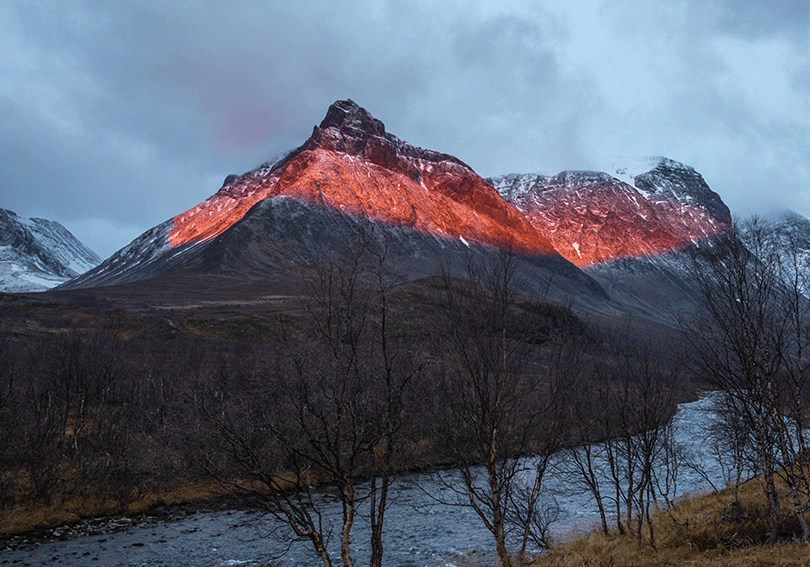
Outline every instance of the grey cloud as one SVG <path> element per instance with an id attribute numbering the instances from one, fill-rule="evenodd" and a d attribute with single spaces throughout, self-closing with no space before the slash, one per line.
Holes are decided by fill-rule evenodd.
<path id="1" fill-rule="evenodd" d="M 504 15 L 490 19 L 478 18 L 473 15 L 458 18 L 444 33 L 448 36 L 444 63 L 439 68 L 441 78 L 434 77 L 432 93 L 416 129 L 419 137 L 442 144 L 443 151 L 454 153 L 486 176 L 511 171 L 533 171 L 561 166 L 568 160 L 575 161 L 582 155 L 574 149 L 577 145 L 576 118 L 593 94 L 589 88 L 580 84 L 577 78 L 568 77 L 560 68 L 555 50 L 561 41 L 562 29 L 550 14 L 539 12 L 529 15 Z M 564 137 L 568 143 L 558 143 Z"/>
<path id="2" fill-rule="evenodd" d="M 512 103 L 511 110 L 518 111 L 522 108 L 533 109 L 538 102 L 556 96 L 560 79 L 555 55 L 548 45 L 549 41 L 540 22 L 511 17 L 502 17 L 484 22 L 459 34 L 453 42 L 454 67 L 465 73 L 479 73 L 487 82 L 481 85 L 481 90 L 488 94 Z"/>
<path id="3" fill-rule="evenodd" d="M 24 215 L 36 214 L 66 221 L 85 216 L 98 215 L 120 219 L 136 218 L 142 221 L 154 221 L 156 215 L 165 214 L 164 203 L 176 206 L 180 204 L 168 194 L 163 183 L 170 184 L 178 179 L 170 164 L 146 164 L 156 167 L 157 171 L 143 170 L 128 160 L 126 155 L 112 154 L 107 147 L 99 151 L 96 138 L 87 139 L 63 134 L 8 99 L 0 99 L 0 120 L 4 125 L 0 138 L 0 150 L 4 158 L 0 161 L 0 178 L 4 187 L 8 189 L 7 202 L 11 208 L 35 211 Z M 200 182 L 199 178 L 188 181 Z"/>
<path id="4" fill-rule="evenodd" d="M 304 141 L 335 99 L 352 98 L 386 123 L 389 131 L 414 144 L 454 154 L 485 175 L 605 166 L 600 160 L 605 153 L 665 154 L 706 167 L 718 186 L 742 194 L 775 173 L 766 163 L 764 178 L 750 172 L 768 151 L 780 151 L 793 160 L 807 159 L 807 136 L 800 123 L 791 125 L 762 114 L 726 77 L 725 62 L 711 42 L 721 35 L 781 34 L 800 51 L 809 16 L 803 3 L 781 2 L 764 15 L 756 2 L 678 0 L 655 4 L 632 0 L 604 2 L 595 17 L 602 43 L 594 43 L 581 61 L 571 61 L 572 33 L 592 3 L 571 4 L 571 29 L 558 4 L 533 1 L 517 8 L 450 0 L 440 9 L 428 2 L 260 2 L 241 0 L 212 5 L 196 2 L 169 3 L 144 0 L 118 4 L 93 0 L 70 0 L 48 4 L 22 3 L 0 8 L 0 22 L 36 56 L 30 68 L 2 63 L 20 55 L 7 50 L 0 63 L 30 85 L 55 94 L 43 103 L 4 92 L 0 76 L 1 149 L 5 205 L 26 216 L 36 214 L 86 227 L 141 225 L 143 231 L 207 198 L 228 173 L 242 173 Z M 784 172 L 784 192 L 796 198 L 802 190 L 800 182 Z M 807 102 L 806 74 L 797 69 L 792 80 Z M 661 59 L 639 63 L 639 52 Z M 759 29 L 748 30 L 745 22 L 761 21 Z M 608 53 L 603 68 L 594 63 Z"/>
<path id="5" fill-rule="evenodd" d="M 722 26 L 730 32 L 748 37 L 758 37 L 774 34 L 787 34 L 804 44 L 810 38 L 810 4 L 805 0 L 771 0 L 766 2 L 759 0 L 722 0 L 719 11 L 719 20 Z"/>

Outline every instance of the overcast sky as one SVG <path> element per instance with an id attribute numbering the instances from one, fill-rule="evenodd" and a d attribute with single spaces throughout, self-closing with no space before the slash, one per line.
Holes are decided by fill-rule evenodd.
<path id="1" fill-rule="evenodd" d="M 810 3 L 805 0 L 583 0 L 402 2 L 398 1 L 152 1 L 112 2 L 108 0 L 13 1 L 0 3 L 0 206 L 23 216 L 57 219 L 104 258 L 149 228 L 201 202 L 217 190 L 227 174 L 245 172 L 304 142 L 334 100 L 351 98 L 385 123 L 388 131 L 415 145 L 456 155 L 484 176 L 532 172 L 551 174 L 567 169 L 606 169 L 614 156 L 666 156 L 695 167 L 738 216 L 788 208 L 810 217 Z"/>

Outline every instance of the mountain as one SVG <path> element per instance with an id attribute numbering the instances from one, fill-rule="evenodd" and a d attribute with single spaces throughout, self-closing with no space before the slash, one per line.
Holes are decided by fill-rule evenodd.
<path id="1" fill-rule="evenodd" d="M 691 255 L 710 245 L 713 238 L 732 230 L 732 219 L 728 208 L 696 170 L 666 157 L 622 161 L 611 165 L 609 172 L 569 171 L 552 176 L 510 174 L 489 180 L 509 202 L 515 204 L 550 241 L 562 255 L 580 267 L 600 284 L 614 302 L 622 306 L 626 313 L 669 326 L 675 324 L 678 316 L 695 308 L 697 291 L 690 280 Z"/>
<path id="2" fill-rule="evenodd" d="M 526 269 L 556 275 L 554 286 L 604 296 L 598 285 L 561 257 L 549 242 L 514 205 L 507 203 L 495 189 L 465 164 L 453 156 L 412 146 L 386 131 L 383 123 L 349 99 L 334 103 L 306 142 L 276 163 L 268 163 L 241 176 L 228 176 L 220 190 L 204 202 L 148 231 L 95 269 L 63 286 L 67 289 L 129 283 L 159 277 L 177 277 L 182 274 L 226 274 L 231 277 L 280 276 L 291 266 L 373 230 L 376 238 L 392 242 L 412 276 L 428 275 L 466 250 L 512 249 L 532 265 Z"/>
<path id="3" fill-rule="evenodd" d="M 489 180 L 505 199 L 517 206 L 566 259 L 581 267 L 608 262 L 618 259 L 657 255 L 683 249 L 731 229 L 731 216 L 728 208 L 693 168 L 666 158 L 651 158 L 612 166 L 613 175 L 604 172 L 568 171 L 551 176 L 533 174 L 500 176 Z"/>
<path id="4" fill-rule="evenodd" d="M 36 218 L 23 218 L 8 210 L 0 209 L 0 291 L 14 293 L 46 290 L 77 276 L 99 264 L 101 260 L 98 256 L 74 237 L 70 232 L 57 222 Z"/>
<path id="5" fill-rule="evenodd" d="M 335 102 L 305 144 L 274 165 L 265 165 L 241 177 L 233 178 L 216 194 L 196 207 L 174 218 L 172 229 L 168 235 L 170 246 L 205 240 L 221 233 L 258 201 L 268 197 L 284 195 L 303 201 L 333 207 L 346 213 L 445 238 L 460 239 L 495 246 L 510 246 L 517 251 L 526 253 L 555 254 L 552 245 L 532 227 L 515 207 L 505 202 L 493 188 L 464 163 L 452 156 L 415 147 L 386 132 L 383 123 L 352 101 Z"/>
<path id="6" fill-rule="evenodd" d="M 810 219 L 792 211 L 788 211 L 761 219 L 766 227 L 771 228 L 766 233 L 766 246 L 772 246 L 781 251 L 783 275 L 788 281 L 789 288 L 796 286 L 802 291 L 805 296 L 810 297 L 810 274 L 808 270 L 810 266 Z M 744 223 L 742 229 L 744 233 L 750 228 Z"/>

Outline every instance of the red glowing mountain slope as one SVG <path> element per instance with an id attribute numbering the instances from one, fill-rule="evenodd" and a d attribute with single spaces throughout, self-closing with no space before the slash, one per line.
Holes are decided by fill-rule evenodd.
<path id="1" fill-rule="evenodd" d="M 564 172 L 552 177 L 537 175 L 509 175 L 491 180 L 505 198 L 520 209 L 566 259 L 579 266 L 586 266 L 623 258 L 656 255 L 682 249 L 702 240 L 731 230 L 731 218 L 728 209 L 694 169 L 664 158 L 656 158 L 648 164 L 652 169 L 629 179 L 635 187 L 605 173 L 591 172 Z"/>
<path id="2" fill-rule="evenodd" d="M 338 101 L 330 107 L 325 118 L 305 144 L 276 164 L 262 167 L 232 180 L 213 196 L 193 209 L 175 217 L 168 238 L 172 247 L 213 238 L 234 224 L 258 201 L 269 197 L 284 196 L 334 209 L 352 215 L 437 236 L 502 247 L 529 254 L 556 254 L 552 246 L 515 206 L 506 202 L 493 187 L 462 162 L 451 156 L 414 147 L 386 132 L 383 124 L 351 101 Z"/>

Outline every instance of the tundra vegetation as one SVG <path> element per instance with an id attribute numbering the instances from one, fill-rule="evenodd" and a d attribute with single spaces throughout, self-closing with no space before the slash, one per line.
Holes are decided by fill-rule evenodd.
<path id="1" fill-rule="evenodd" d="M 692 272 L 701 307 L 680 322 L 680 353 L 653 341 L 637 322 L 585 321 L 566 306 L 526 293 L 513 254 L 469 255 L 460 266 L 447 267 L 435 277 L 410 282 L 401 272 L 386 243 L 372 233 L 306 263 L 300 272 L 300 294 L 282 301 L 167 308 L 121 307 L 112 299 L 81 293 L 2 298 L 0 324 L 0 528 L 6 534 L 75 520 L 82 516 L 126 512 L 212 495 L 231 498 L 277 519 L 279 528 L 311 548 L 323 565 L 356 565 L 357 523 L 367 521 L 371 566 L 385 565 L 384 530 L 392 482 L 403 473 L 428 469 L 445 488 L 441 500 L 472 508 L 491 536 L 499 565 L 556 564 L 619 564 L 619 555 L 650 563 L 675 542 L 701 552 L 808 538 L 807 509 L 810 504 L 810 473 L 804 434 L 808 399 L 806 267 L 796 242 L 755 219 L 695 254 Z M 700 388 L 721 390 L 712 440 L 731 488 L 703 500 L 683 501 L 677 497 L 678 470 L 689 464 L 674 441 L 670 420 L 675 404 Z M 592 495 L 598 506 L 598 535 L 557 546 L 547 531 L 555 513 L 544 493 L 550 457 L 559 452 L 570 486 Z M 331 540 L 321 505 L 327 497 L 339 503 L 343 516 Z M 542 547 L 552 550 L 539 559 L 531 554 Z M 371 514 L 358 515 L 359 504 L 370 506 Z"/>

